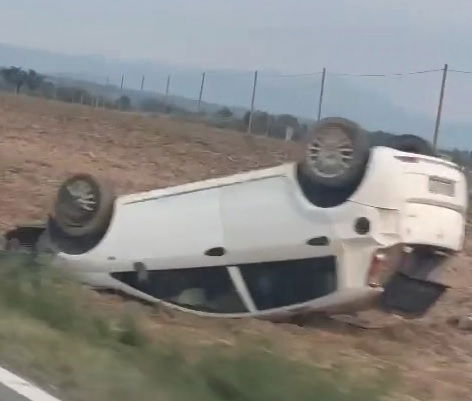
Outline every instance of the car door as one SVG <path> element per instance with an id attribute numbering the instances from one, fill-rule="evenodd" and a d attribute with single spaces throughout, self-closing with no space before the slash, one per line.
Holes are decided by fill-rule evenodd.
<path id="1" fill-rule="evenodd" d="M 328 215 L 322 209 L 314 207 L 302 199 L 297 188 L 289 177 L 282 175 L 238 183 L 220 188 L 220 196 L 221 200 L 220 204 L 225 248 L 229 249 L 227 261 L 231 264 L 262 262 L 327 256 L 332 253 L 329 239 L 331 231 Z"/>
<path id="2" fill-rule="evenodd" d="M 224 256 L 215 251 L 223 246 L 223 231 L 221 222 L 219 188 L 212 188 L 184 193 L 179 193 L 168 196 L 153 197 L 127 202 L 118 203 L 116 208 L 111 226 L 107 235 L 94 253 L 93 258 L 98 253 L 107 258 L 111 256 L 118 261 L 141 262 L 145 264 L 147 269 L 160 269 L 187 268 L 225 264 Z"/>
<path id="3" fill-rule="evenodd" d="M 241 293 L 249 300 L 248 304 L 251 311 L 276 309 L 310 301 L 335 291 L 337 286 L 336 259 L 331 248 L 329 237 L 330 229 L 328 217 L 323 211 L 304 203 L 302 199 L 297 198 L 297 189 L 289 177 L 283 175 L 245 182 L 221 188 L 221 211 L 225 246 L 228 250 L 227 262 L 233 265 L 233 278 Z"/>

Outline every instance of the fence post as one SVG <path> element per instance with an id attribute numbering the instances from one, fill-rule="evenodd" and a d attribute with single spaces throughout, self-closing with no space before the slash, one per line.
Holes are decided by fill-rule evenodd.
<path id="1" fill-rule="evenodd" d="M 324 94 L 324 90 L 326 74 L 326 68 L 323 68 L 322 75 L 320 92 L 319 99 L 318 108 L 317 121 L 320 121 L 321 117 L 322 109 L 323 98 Z"/>
<path id="2" fill-rule="evenodd" d="M 203 71 L 202 76 L 201 85 L 199 95 L 198 103 L 197 107 L 197 111 L 200 112 L 201 110 L 201 105 L 203 94 L 205 81 L 206 73 L 204 72 Z"/>
<path id="3" fill-rule="evenodd" d="M 290 126 L 287 126 L 286 128 L 285 137 L 285 141 L 288 141 L 292 140 L 294 133 L 294 128 Z"/>
<path id="4" fill-rule="evenodd" d="M 124 80 L 124 75 L 123 73 L 121 80 L 121 82 L 120 91 L 123 92 Z"/>
<path id="5" fill-rule="evenodd" d="M 144 74 L 142 77 L 140 90 L 143 91 L 144 87 L 145 78 Z"/>
<path id="6" fill-rule="evenodd" d="M 257 82 L 258 76 L 258 72 L 257 69 L 254 73 L 254 79 L 252 95 L 251 101 L 251 105 L 249 119 L 247 131 L 248 134 L 252 134 L 252 129 L 254 112 L 254 108 L 256 92 Z"/>
<path id="7" fill-rule="evenodd" d="M 436 120 L 433 141 L 433 149 L 436 150 L 437 148 L 437 143 L 440 125 L 442 113 L 443 101 L 445 92 L 445 88 L 447 76 L 448 68 L 448 64 L 445 64 L 443 70 L 442 80 L 440 94 Z"/>
<path id="8" fill-rule="evenodd" d="M 169 106 L 168 99 L 170 91 L 171 77 L 171 75 L 168 75 L 166 84 L 165 97 L 165 106 L 167 110 Z"/>

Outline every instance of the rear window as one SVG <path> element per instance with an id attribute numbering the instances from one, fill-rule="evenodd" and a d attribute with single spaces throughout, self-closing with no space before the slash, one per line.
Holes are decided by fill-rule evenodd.
<path id="1" fill-rule="evenodd" d="M 327 257 L 250 264 L 240 266 L 241 273 L 256 306 L 260 310 L 276 308 L 309 301 L 326 295 L 336 290 L 337 282 L 336 283 L 335 256 Z"/>

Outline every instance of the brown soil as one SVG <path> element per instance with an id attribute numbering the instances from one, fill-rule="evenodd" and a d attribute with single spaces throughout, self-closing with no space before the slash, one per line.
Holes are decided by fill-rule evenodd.
<path id="1" fill-rule="evenodd" d="M 0 227 L 5 227 L 22 219 L 43 218 L 60 181 L 69 174 L 79 171 L 102 175 L 111 180 L 120 192 L 140 191 L 204 179 L 277 164 L 294 157 L 297 151 L 296 146 L 269 139 L 260 140 L 229 131 L 209 128 L 205 126 L 173 121 L 166 118 L 148 118 L 135 114 L 114 112 L 23 97 L 1 96 L 0 101 L 0 178 L 2 185 L 2 198 L 0 204 Z"/>
<path id="2" fill-rule="evenodd" d="M 113 181 L 121 193 L 151 189 L 278 164 L 296 158 L 300 150 L 296 145 L 268 139 L 248 137 L 231 131 L 214 129 L 199 125 L 174 121 L 167 118 L 151 118 L 129 113 L 113 112 L 22 97 L 2 96 L 0 100 L 0 180 L 2 187 L 0 202 L 0 228 L 5 229 L 21 221 L 44 218 L 59 182 L 72 172 L 83 171 L 105 176 Z M 284 350 L 287 354 L 328 368 L 342 364 L 353 364 L 363 369 L 383 370 L 392 368 L 400 372 L 403 384 L 392 400 L 462 401 L 472 399 L 472 334 L 458 330 L 452 318 L 472 312 L 472 246 L 468 246 L 466 252 L 453 261 L 449 269 L 449 280 L 454 286 L 439 303 L 424 318 L 417 320 L 387 319 L 390 323 L 385 328 L 364 330 L 333 321 L 318 319 L 303 327 L 250 320 L 228 321 L 201 319 L 181 313 L 161 312 L 151 317 L 150 326 L 162 336 L 185 339 L 201 344 L 218 342 L 232 347 L 240 337 L 249 337 Z M 111 298 L 101 298 L 105 303 Z"/>

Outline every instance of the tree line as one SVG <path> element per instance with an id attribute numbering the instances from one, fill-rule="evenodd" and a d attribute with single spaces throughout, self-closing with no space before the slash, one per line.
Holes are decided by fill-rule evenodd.
<path id="1" fill-rule="evenodd" d="M 6 84 L 11 86 L 15 89 L 15 93 L 19 94 L 22 87 L 26 86 L 28 89 L 33 91 L 38 89 L 44 81 L 44 76 L 38 73 L 34 70 L 30 69 L 26 71 L 19 67 L 12 67 L 0 69 L 0 75 L 3 79 Z"/>
<path id="2" fill-rule="evenodd" d="M 90 90 L 90 85 L 85 85 L 88 89 L 76 84 L 72 85 L 56 84 L 54 79 L 39 73 L 32 69 L 24 69 L 20 67 L 12 66 L 7 68 L 0 68 L 0 89 L 12 91 L 18 94 L 22 93 L 72 103 L 122 110 L 136 110 L 151 113 L 164 113 L 198 120 L 212 126 L 242 131 L 247 131 L 249 123 L 249 112 L 237 115 L 235 111 L 226 106 L 214 111 L 203 110 L 197 111 L 185 106 L 169 102 L 162 96 L 141 97 L 133 95 L 132 90 L 124 93 L 116 88 L 97 85 Z M 261 111 L 256 111 L 253 116 L 252 127 L 252 133 L 276 138 L 285 139 L 288 133 L 293 140 L 301 139 L 306 133 L 307 125 L 300 123 L 296 117 L 288 114 L 274 115 Z"/>
<path id="3" fill-rule="evenodd" d="M 79 86 L 54 84 L 52 80 L 47 76 L 39 73 L 32 69 L 27 70 L 20 67 L 12 66 L 5 68 L 0 68 L 0 89 L 11 91 L 17 94 L 24 93 L 29 95 L 42 97 L 51 99 L 53 98 L 63 102 L 74 103 L 78 103 L 86 105 L 97 106 L 99 105 L 107 108 L 124 109 L 129 109 L 131 106 L 131 100 L 126 96 L 120 96 L 115 99 L 111 99 L 107 96 L 94 94 Z"/>

